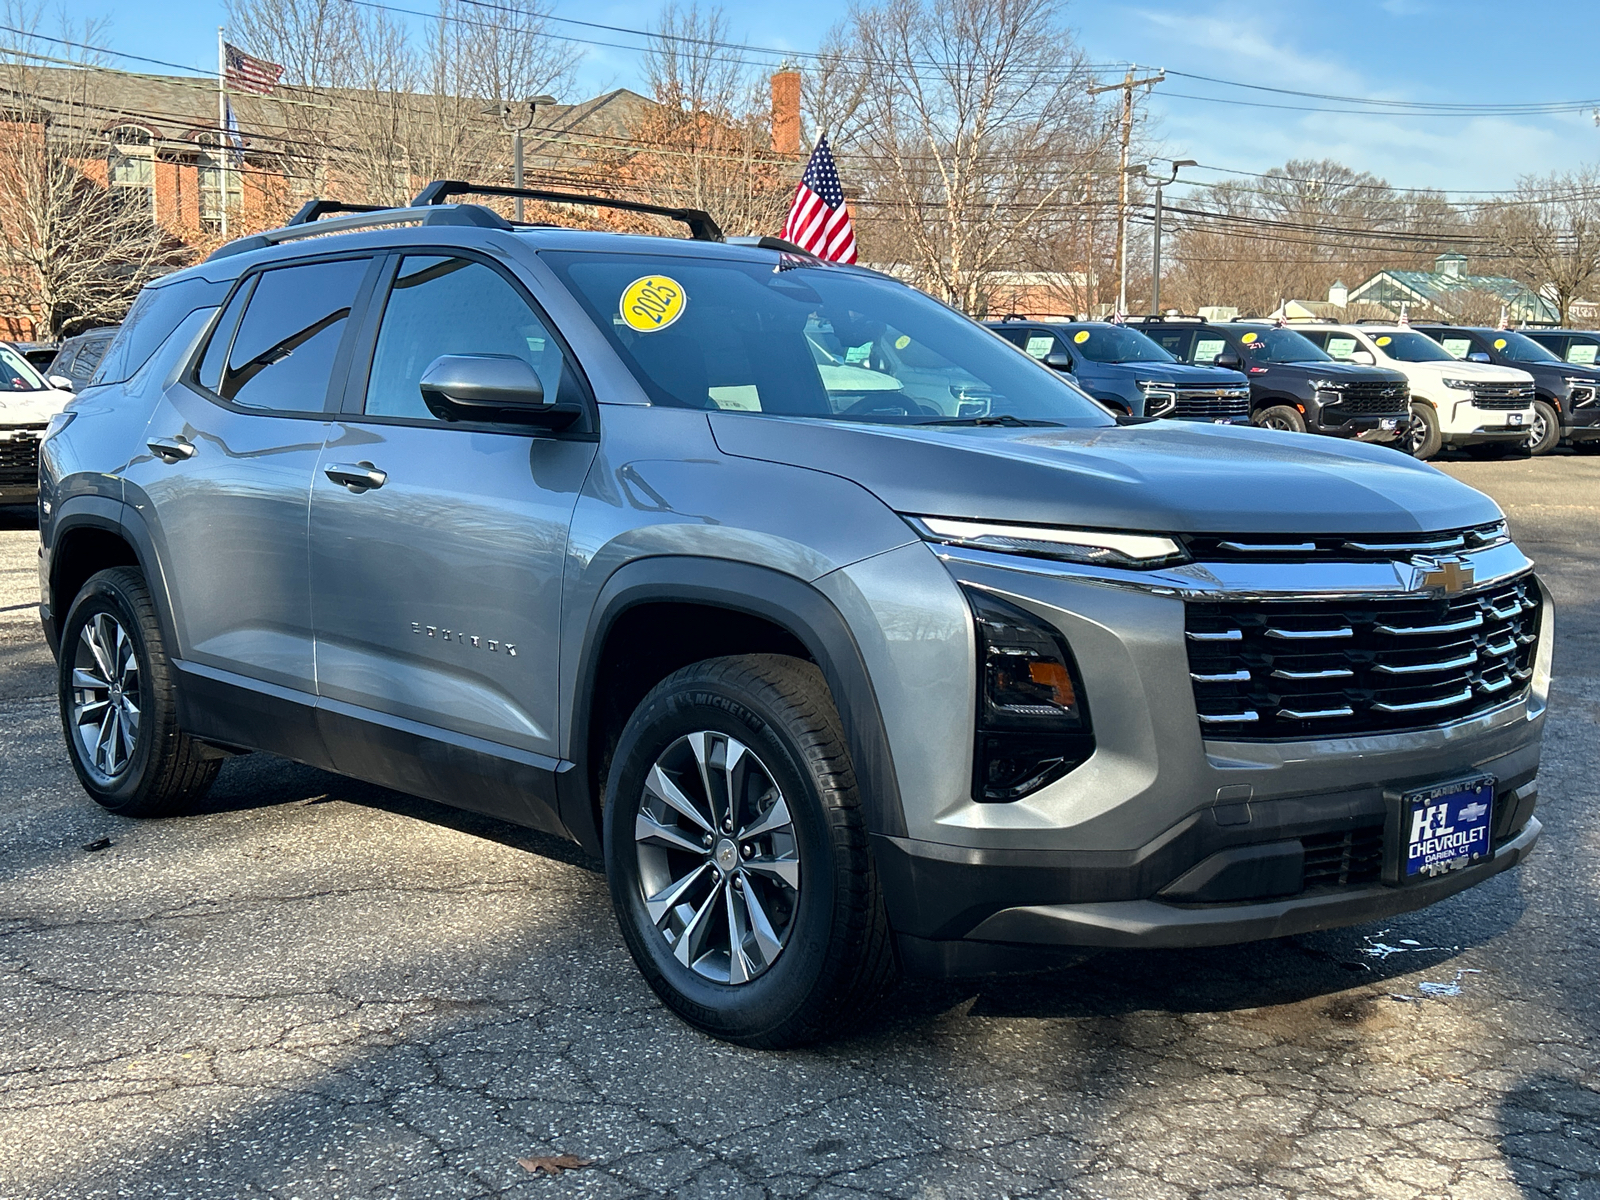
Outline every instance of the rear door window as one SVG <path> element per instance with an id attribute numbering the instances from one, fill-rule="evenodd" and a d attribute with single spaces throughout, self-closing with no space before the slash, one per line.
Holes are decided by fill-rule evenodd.
<path id="1" fill-rule="evenodd" d="M 1340 333 L 1325 334 L 1326 340 L 1323 347 L 1330 356 L 1337 360 L 1349 360 L 1353 354 L 1359 347 L 1358 339 L 1352 335 Z"/>
<path id="2" fill-rule="evenodd" d="M 1564 357 L 1567 363 L 1590 366 L 1595 365 L 1600 349 L 1600 341 L 1596 341 L 1574 338 L 1569 343 Z"/>
<path id="3" fill-rule="evenodd" d="M 223 399 L 247 407 L 286 412 L 318 412 L 326 409 L 334 365 L 359 290 L 369 266 L 368 258 L 292 265 L 268 270 L 247 281 L 230 303 L 202 360 L 198 381 Z M 230 317 L 241 305 L 244 310 L 235 332 Z"/>
<path id="4" fill-rule="evenodd" d="M 122 382 L 132 377 L 189 314 L 202 307 L 215 307 L 226 293 L 228 285 L 193 277 L 162 286 L 145 288 L 135 302 L 93 375 L 92 382 L 97 385 Z"/>
<path id="5" fill-rule="evenodd" d="M 1462 360 L 1474 349 L 1473 341 L 1468 335 L 1450 332 L 1443 332 L 1437 335 L 1440 343 L 1446 351 L 1455 359 Z"/>
<path id="6" fill-rule="evenodd" d="M 1195 365 L 1212 366 L 1215 358 L 1229 352 L 1228 342 L 1221 335 L 1206 331 L 1197 331 L 1191 354 L 1183 360 Z"/>

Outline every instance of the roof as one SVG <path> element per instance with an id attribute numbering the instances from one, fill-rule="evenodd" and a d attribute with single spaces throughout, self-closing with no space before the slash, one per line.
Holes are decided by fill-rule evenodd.
<path id="1" fill-rule="evenodd" d="M 1368 298 L 1365 294 L 1379 289 L 1386 280 L 1408 294 L 1410 299 L 1427 304 L 1443 312 L 1456 312 L 1469 293 L 1486 294 L 1497 298 L 1515 312 L 1526 314 L 1541 314 L 1553 320 L 1558 315 L 1547 301 L 1518 280 L 1503 276 L 1452 274 L 1412 270 L 1384 270 L 1348 292 L 1351 303 Z"/>

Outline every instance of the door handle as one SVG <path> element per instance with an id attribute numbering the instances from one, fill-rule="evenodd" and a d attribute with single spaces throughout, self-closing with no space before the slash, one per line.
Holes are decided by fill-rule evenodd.
<path id="1" fill-rule="evenodd" d="M 193 457 L 197 448 L 189 441 L 181 437 L 173 438 L 152 438 L 147 441 L 147 446 L 150 451 L 165 462 L 171 464 Z"/>
<path id="2" fill-rule="evenodd" d="M 387 473 L 377 468 L 370 462 L 363 461 L 355 464 L 335 463 L 326 465 L 323 472 L 332 482 L 346 486 L 353 493 L 359 494 L 368 490 L 382 487 L 387 479 Z"/>

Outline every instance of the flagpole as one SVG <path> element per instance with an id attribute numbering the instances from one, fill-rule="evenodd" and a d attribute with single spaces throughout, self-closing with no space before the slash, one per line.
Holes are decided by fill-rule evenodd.
<path id="1" fill-rule="evenodd" d="M 222 237 L 226 240 L 229 236 L 228 201 L 229 186 L 227 181 L 228 161 L 228 139 L 226 83 L 226 60 L 224 40 L 224 27 L 219 26 L 217 32 L 218 64 L 218 129 L 217 158 Z"/>

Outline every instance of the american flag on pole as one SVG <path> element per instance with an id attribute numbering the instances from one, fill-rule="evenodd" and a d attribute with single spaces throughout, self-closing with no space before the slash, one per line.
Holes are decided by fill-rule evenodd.
<path id="1" fill-rule="evenodd" d="M 229 43 L 225 43 L 225 85 L 230 90 L 264 95 L 270 93 L 277 83 L 284 70 L 282 66 L 251 56 Z"/>
<path id="2" fill-rule="evenodd" d="M 850 214 L 846 205 L 836 166 L 824 133 L 819 138 L 797 188 L 789 215 L 781 236 L 824 260 L 848 263 L 857 262 L 857 251 Z"/>

